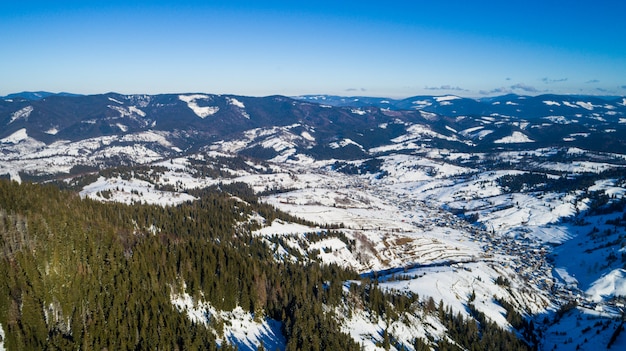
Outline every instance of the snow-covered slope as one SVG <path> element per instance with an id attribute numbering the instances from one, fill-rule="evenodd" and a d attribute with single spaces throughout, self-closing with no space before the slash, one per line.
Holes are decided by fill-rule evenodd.
<path id="1" fill-rule="evenodd" d="M 192 95 L 179 95 L 179 99 L 185 102 L 190 109 L 199 117 L 203 119 L 209 116 L 213 115 L 219 111 L 219 107 L 213 106 L 199 106 L 198 100 L 211 101 L 211 97 L 207 95 L 197 94 Z"/>
<path id="2" fill-rule="evenodd" d="M 501 301 L 509 302 L 522 316 L 534 322 L 541 349 L 575 349 L 608 342 L 624 311 L 626 220 L 623 214 L 626 190 L 623 126 L 623 103 L 547 95 L 538 100 L 508 96 L 486 102 L 450 96 L 416 98 L 405 102 L 411 108 L 401 111 L 399 101 L 376 102 L 390 106 L 384 110 L 369 103 L 335 106 L 314 104 L 276 96 L 263 99 L 202 94 L 184 94 L 169 96 L 121 96 L 116 94 L 89 98 L 103 108 L 102 116 L 69 121 L 71 116 L 41 122 L 43 101 L 2 102 L 7 112 L 0 119 L 7 127 L 0 136 L 0 173 L 16 180 L 47 180 L 62 177 L 68 186 L 79 186 L 81 196 L 98 200 L 171 206 L 196 199 L 187 190 L 242 181 L 261 196 L 261 200 L 310 224 L 251 216 L 252 234 L 267 241 L 277 260 L 312 260 L 351 268 L 363 276 L 377 279 L 382 289 L 419 297 L 418 304 L 426 304 L 432 297 L 466 318 L 474 318 L 473 308 L 505 329 L 513 328 Z M 447 327 L 434 315 L 423 311 L 405 315 L 390 323 L 363 310 L 337 313 L 342 329 L 369 350 L 379 349 L 385 331 L 411 351 L 414 338 L 446 339 Z M 172 304 L 196 322 L 205 323 L 208 315 L 228 320 L 223 340 L 235 341 L 241 349 L 255 349 L 261 340 L 266 347 L 285 349 L 279 323 L 239 311 L 219 311 L 204 302 L 182 295 L 172 297 Z M 624 345 L 623 336 L 613 345 Z M 521 118 L 516 111 L 528 111 Z"/>
<path id="3" fill-rule="evenodd" d="M 136 180 L 102 179 L 84 188 L 83 194 L 120 201 L 143 201 L 171 205 L 191 198 L 154 191 L 155 184 L 176 185 L 180 190 L 226 182 L 245 182 L 257 191 L 287 189 L 262 199 L 282 210 L 319 225 L 309 226 L 276 220 L 269 222 L 260 217 L 253 220 L 264 225 L 253 234 L 269 238 L 283 236 L 282 246 L 273 244 L 277 259 L 297 259 L 289 254 L 293 249 L 324 262 L 350 267 L 366 275 L 376 274 L 385 289 L 420 295 L 423 304 L 431 297 L 469 318 L 468 307 L 471 295 L 473 307 L 504 328 L 510 328 L 505 312 L 497 299 L 509 300 L 523 315 L 536 316 L 537 326 L 546 331 L 557 329 L 555 322 L 543 322 L 543 316 L 561 316 L 566 324 L 569 317 L 590 315 L 598 322 L 619 314 L 613 298 L 621 294 L 625 279 L 616 265 L 591 269 L 579 267 L 579 261 L 572 261 L 560 251 L 568 252 L 570 243 L 581 253 L 580 261 L 601 262 L 614 246 L 605 246 L 619 238 L 619 234 L 612 234 L 603 241 L 589 242 L 583 238 L 592 225 L 574 225 L 572 219 L 590 207 L 590 199 L 582 192 L 536 191 L 545 184 L 528 183 L 512 193 L 510 183 L 503 183 L 503 179 L 529 176 L 528 172 L 516 170 L 485 171 L 472 167 L 451 164 L 449 160 L 464 159 L 459 155 L 438 152 L 439 159 L 405 155 L 382 156 L 378 174 L 349 175 L 334 171 L 332 162 L 273 164 L 271 173 L 233 171 L 230 178 L 192 178 L 190 158 L 181 158 L 155 163 L 161 170 L 158 179 L 151 183 Z M 343 321 L 345 330 L 369 349 L 375 349 L 385 326 L 381 322 L 358 313 Z M 397 322 L 393 336 L 406 342 L 417 335 L 445 335 L 445 330 L 425 316 L 410 316 L 411 323 Z M 521 164 L 533 163 L 540 169 L 547 166 L 539 156 L 550 158 L 557 150 L 538 150 L 532 153 L 503 154 Z M 608 179 L 594 182 L 589 191 L 610 194 L 618 199 L 626 193 L 623 182 Z M 306 234 L 325 232 L 320 226 L 339 228 L 346 238 L 330 236 L 310 242 Z M 574 300 L 580 305 L 578 314 L 555 314 L 559 309 Z M 460 213 L 476 218 L 472 225 L 452 213 Z M 247 317 L 224 314 L 225 318 L 234 318 L 244 325 Z M 192 159 L 208 159 L 221 153 L 197 155 Z M 620 169 L 621 166 L 605 162 L 604 169 Z M 598 217 L 594 222 L 604 222 L 614 217 Z M 587 311 L 602 309 L 605 317 Z M 554 338 L 546 337 L 545 343 L 556 342 Z M 260 324 L 254 328 L 269 328 Z"/>

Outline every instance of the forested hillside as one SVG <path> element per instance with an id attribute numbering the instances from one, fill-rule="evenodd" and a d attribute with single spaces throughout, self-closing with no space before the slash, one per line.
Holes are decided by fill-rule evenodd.
<path id="1" fill-rule="evenodd" d="M 222 339 L 223 322 L 213 319 L 210 325 L 194 323 L 172 305 L 172 295 L 188 294 L 221 310 L 231 310 L 238 306 L 260 318 L 272 318 L 282 322 L 287 350 L 358 350 L 361 346 L 341 331 L 336 312 L 363 309 L 391 320 L 418 311 L 439 317 L 452 339 L 430 340 L 415 339 L 414 348 L 437 344 L 442 349 L 457 349 L 461 346 L 484 349 L 527 348 L 521 341 L 487 321 L 480 324 L 455 315 L 442 304 L 438 308 L 432 300 L 426 303 L 414 295 L 383 293 L 372 280 L 360 281 L 356 273 L 304 258 L 299 262 L 276 260 L 267 241 L 252 236 L 249 229 L 255 225 L 246 219 L 254 212 L 269 218 L 285 216 L 266 205 L 259 205 L 249 191 L 238 185 L 200 190 L 193 194 L 200 200 L 173 207 L 139 205 L 105 204 L 81 198 L 73 192 L 61 191 L 56 187 L 0 181 L 0 300 L 0 323 L 4 331 L 4 347 L 9 350 L 104 349 L 112 350 L 179 349 L 235 349 Z M 388 348 L 393 341 L 386 338 L 382 347 Z M 344 290 L 344 282 L 354 280 L 349 289 Z"/>

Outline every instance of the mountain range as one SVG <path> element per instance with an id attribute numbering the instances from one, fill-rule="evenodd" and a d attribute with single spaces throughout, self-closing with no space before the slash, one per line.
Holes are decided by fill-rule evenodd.
<path id="1" fill-rule="evenodd" d="M 186 203 L 206 208 L 204 188 L 222 191 L 233 204 L 218 203 L 225 217 L 236 216 L 231 234 L 246 241 L 258 240 L 270 254 L 257 254 L 280 263 L 321 264 L 331 270 L 336 266 L 354 273 L 339 292 L 325 282 L 323 289 L 343 298 L 324 305 L 324 315 L 331 315 L 338 330 L 366 350 L 469 349 L 475 340 L 466 340 L 456 332 L 477 325 L 477 335 L 487 336 L 491 324 L 514 335 L 530 349 L 596 349 L 600 347 L 626 347 L 626 334 L 622 334 L 626 285 L 626 98 L 569 95 L 503 96 L 475 99 L 452 96 L 419 96 L 402 99 L 321 95 L 254 97 L 197 93 L 142 95 L 27 92 L 0 97 L 0 176 L 20 182 L 50 183 L 101 203 L 123 203 L 142 212 L 148 204 L 186 213 L 185 226 L 197 221 Z M 222 342 L 228 341 L 247 351 L 266 344 L 281 350 L 290 349 L 295 310 L 277 306 L 270 316 L 253 309 L 223 308 L 197 287 L 172 293 L 167 302 L 196 325 L 204 325 Z M 160 232 L 171 226 L 143 215 L 132 220 L 133 233 L 176 244 L 175 234 Z M 394 307 L 388 310 L 373 298 L 379 288 Z M 0 311 L 0 326 L 16 326 Z M 69 326 L 58 317 L 65 339 Z M 46 321 L 53 308 L 44 306 Z M 221 244 L 225 237 L 208 239 Z M 223 322 L 217 329 L 215 318 Z"/>
<path id="2" fill-rule="evenodd" d="M 477 152 L 507 149 L 518 149 L 524 144 L 537 148 L 563 145 L 604 152 L 622 149 L 626 146 L 626 99 L 583 96 L 566 96 L 544 95 L 532 97 L 509 95 L 480 100 L 448 96 L 431 97 L 423 96 L 397 100 L 377 98 L 343 98 L 331 96 L 306 96 L 295 98 L 272 96 L 263 98 L 204 94 L 128 95 L 113 94 L 91 95 L 53 94 L 41 92 L 14 94 L 0 99 L 0 142 L 6 145 L 27 138 L 49 145 L 61 142 L 74 142 L 90 138 L 107 137 L 149 132 L 161 134 L 171 144 L 147 146 L 172 156 L 179 150 L 195 150 L 227 140 L 245 139 L 247 144 L 237 151 L 246 155 L 269 159 L 286 151 L 269 141 L 276 135 L 288 136 L 290 151 L 322 159 L 337 158 L 341 159 L 371 156 L 392 145 L 397 148 L 411 148 L 427 139 L 430 145 L 465 152 Z M 272 132 L 264 131 L 253 136 L 250 131 L 274 128 Z M 121 139 L 108 144 L 128 145 L 128 141 Z"/>

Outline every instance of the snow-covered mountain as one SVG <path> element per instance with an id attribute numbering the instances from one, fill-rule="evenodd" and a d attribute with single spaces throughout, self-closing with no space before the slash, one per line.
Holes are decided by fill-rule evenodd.
<path id="1" fill-rule="evenodd" d="M 502 327 L 515 330 L 506 308 L 510 307 L 532 322 L 539 349 L 595 349 L 598 345 L 626 347 L 626 335 L 617 333 L 624 312 L 626 245 L 626 99 L 548 95 L 529 97 L 511 95 L 479 100 L 448 96 L 422 96 L 402 100 L 321 96 L 259 98 L 212 94 L 129 95 L 109 94 L 87 96 L 10 96 L 0 100 L 0 174 L 16 180 L 63 180 L 64 185 L 76 187 L 82 196 L 104 201 L 156 203 L 167 206 L 195 199 L 185 190 L 220 184 L 244 182 L 266 202 L 313 225 L 255 217 L 249 219 L 261 227 L 252 234 L 265 238 L 279 260 L 311 259 L 352 268 L 364 276 L 377 278 L 382 288 L 419 295 L 425 304 L 431 296 L 467 318 L 475 318 L 478 311 Z M 340 314 L 342 328 L 368 350 L 380 349 L 384 330 L 396 341 L 395 348 L 412 350 L 414 338 L 439 340 L 446 337 L 446 326 L 431 315 L 407 315 L 391 322 L 363 312 Z M 227 338 L 239 338 L 242 349 L 251 348 L 266 335 L 277 335 L 270 344 L 283 349 L 275 321 L 253 322 L 251 317 L 233 312 L 224 318 L 239 319 L 225 331 Z M 201 322 L 209 307 L 187 296 L 172 296 L 173 304 Z M 520 338 L 532 343 L 530 336 L 517 329 Z M 312 238 L 309 233 L 326 233 Z M 243 329 L 258 331 L 249 335 Z"/>
<path id="2" fill-rule="evenodd" d="M 549 96 L 530 97 L 510 96 L 481 101 L 450 96 L 436 97 L 418 97 L 394 102 L 394 108 L 384 108 L 394 100 L 365 100 L 361 105 L 333 107 L 325 104 L 331 97 L 308 98 L 321 104 L 278 96 L 259 98 L 203 94 L 135 95 L 110 94 L 82 96 L 65 94 L 51 95 L 40 93 L 17 95 L 0 99 L 0 142 L 3 151 L 0 161 L 29 161 L 24 165 L 12 170 L 7 166 L 0 166 L 0 174 L 21 171 L 35 175 L 69 171 L 75 166 L 106 165 L 115 154 L 114 163 L 136 164 L 142 158 L 170 157 L 205 148 L 240 154 L 262 159 L 285 159 L 293 155 L 304 155 L 317 159 L 358 159 L 403 150 L 419 151 L 435 147 L 462 152 L 488 152 L 499 150 L 568 146 L 597 151 L 612 152 L 626 147 L 626 101 L 618 99 L 606 100 L 591 97 Z M 67 156 L 50 165 L 48 161 L 52 155 Z"/>

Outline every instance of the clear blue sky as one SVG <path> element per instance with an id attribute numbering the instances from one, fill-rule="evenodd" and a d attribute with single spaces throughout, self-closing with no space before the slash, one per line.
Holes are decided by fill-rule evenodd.
<path id="1" fill-rule="evenodd" d="M 262 96 L 274 94 L 290 95 L 319 94 L 382 96 L 398 98 L 424 94 L 433 95 L 453 94 L 473 97 L 510 93 L 534 95 L 544 93 L 626 95 L 626 1 L 617 0 L 523 1 L 351 1 L 148 1 L 3 1 L 0 5 L 0 96 L 15 92 L 41 90 L 90 94 L 114 91 L 122 94 L 193 92 Z"/>

